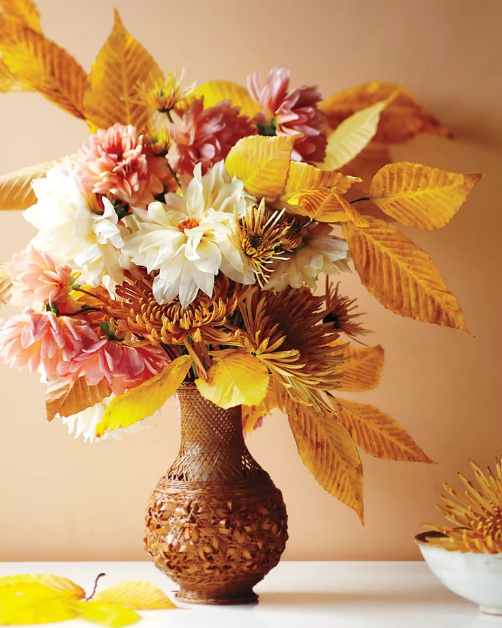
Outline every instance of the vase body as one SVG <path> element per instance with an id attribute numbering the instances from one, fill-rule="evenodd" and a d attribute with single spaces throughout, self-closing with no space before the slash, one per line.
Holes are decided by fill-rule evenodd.
<path id="1" fill-rule="evenodd" d="M 241 408 L 222 409 L 202 397 L 193 384 L 183 384 L 178 391 L 181 410 L 181 444 L 177 459 L 157 486 L 148 503 L 145 525 L 145 548 L 157 566 L 181 587 L 176 596 L 182 602 L 213 604 L 238 604 L 254 602 L 258 599 L 252 589 L 279 561 L 287 539 L 287 515 L 281 492 L 276 488 L 268 474 L 257 464 L 248 451 L 243 438 Z"/>

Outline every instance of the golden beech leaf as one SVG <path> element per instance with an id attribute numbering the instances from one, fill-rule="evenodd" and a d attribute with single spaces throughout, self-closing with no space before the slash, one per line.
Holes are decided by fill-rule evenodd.
<path id="1" fill-rule="evenodd" d="M 87 81 L 86 73 L 76 60 L 67 52 L 53 42 L 45 38 L 42 34 L 24 26 L 16 20 L 6 18 L 0 15 L 0 49 L 4 60 L 11 73 L 19 80 L 40 93 L 47 99 L 78 118 L 85 118 L 83 102 Z"/>
<path id="2" fill-rule="evenodd" d="M 211 107 L 225 100 L 230 100 L 234 106 L 241 107 L 241 114 L 247 114 L 251 120 L 255 115 L 261 111 L 261 106 L 252 99 L 246 88 L 230 81 L 218 80 L 213 80 L 202 85 L 196 89 L 196 96 L 204 96 L 204 104 L 206 108 Z"/>
<path id="3" fill-rule="evenodd" d="M 371 217 L 366 217 L 370 226 L 365 229 L 359 229 L 350 223 L 344 223 L 343 230 L 355 268 L 366 288 L 388 309 L 398 314 L 425 322 L 461 329 L 467 331 L 462 311 L 454 295 L 449 291 L 429 256 L 393 225 Z"/>
<path id="4" fill-rule="evenodd" d="M 33 180 L 44 177 L 51 168 L 57 163 L 65 160 L 53 161 L 55 160 L 24 168 L 6 175 L 0 176 L 0 210 L 24 210 L 36 203 L 37 199 L 31 184 Z M 72 162 L 76 159 L 76 154 L 66 158 Z"/>
<path id="5" fill-rule="evenodd" d="M 338 127 L 343 121 L 356 112 L 373 105 L 382 100 L 391 99 L 388 106 L 382 113 L 377 133 L 375 137 L 376 141 L 388 144 L 405 142 L 422 133 L 430 133 L 446 137 L 450 136 L 449 131 L 444 127 L 422 107 L 410 91 L 400 85 L 388 82 L 371 81 L 363 85 L 345 90 L 334 95 L 319 105 L 332 129 Z"/>
<path id="6" fill-rule="evenodd" d="M 78 377 L 75 381 L 69 380 L 54 380 L 48 383 L 45 400 L 47 419 L 50 422 L 57 415 L 64 417 L 71 416 L 96 404 L 111 395 L 111 390 L 105 380 L 96 385 L 89 386 L 85 377 Z"/>
<path id="7" fill-rule="evenodd" d="M 124 28 L 117 10 L 115 10 L 115 23 L 111 34 L 99 52 L 89 75 L 89 85 L 85 95 L 85 112 L 92 129 L 99 128 L 107 128 L 118 122 L 125 125 L 133 125 L 141 132 L 151 118 L 148 106 L 140 101 L 137 93 L 139 84 L 149 84 L 163 79 L 163 74 L 154 60 L 142 45 Z"/>
<path id="8" fill-rule="evenodd" d="M 332 495 L 355 511 L 362 522 L 364 517 L 363 494 L 363 470 L 357 449 L 347 429 L 337 421 L 333 414 L 320 415 L 311 407 L 286 399 L 285 406 L 291 428 L 302 460 L 320 485 Z"/>
<path id="9" fill-rule="evenodd" d="M 225 161 L 226 169 L 230 177 L 234 176 L 243 181 L 247 191 L 270 202 L 276 201 L 282 193 L 287 179 L 295 136 L 277 136 L 273 137 L 257 136 L 248 136 L 238 141 L 236 145 L 231 149 Z"/>
<path id="10" fill-rule="evenodd" d="M 176 391 L 185 378 L 194 360 L 189 355 L 182 355 L 169 364 L 163 371 L 127 392 L 112 399 L 101 421 L 96 428 L 96 436 L 101 436 L 106 432 L 130 426 L 150 416 L 160 409 L 164 404 Z"/>
<path id="11" fill-rule="evenodd" d="M 363 392 L 371 390 L 379 386 L 381 373 L 384 362 L 384 349 L 380 346 L 360 348 L 356 348 L 351 345 L 347 345 L 341 350 L 341 354 L 346 360 L 340 364 L 339 369 L 342 374 L 342 378 L 337 386 L 337 390 L 347 392 Z"/>
<path id="12" fill-rule="evenodd" d="M 52 623 L 73 619 L 80 614 L 78 607 L 80 603 L 75 599 L 40 583 L 41 582 L 20 582 L 8 585 L 0 586 L 0 625 L 22 625 Z"/>
<path id="13" fill-rule="evenodd" d="M 376 173 L 384 166 L 393 161 L 388 147 L 382 144 L 377 143 L 373 140 L 352 160 L 349 163 L 342 167 L 341 172 L 347 176 L 361 177 L 361 182 L 357 183 L 357 187 L 366 192 L 369 190 L 369 186 Z"/>
<path id="14" fill-rule="evenodd" d="M 141 617 L 138 613 L 131 608 L 122 605 L 109 603 L 93 599 L 93 600 L 79 603 L 79 609 L 81 613 L 81 617 L 89 621 L 113 628 L 120 628 L 124 626 L 133 624 L 139 621 Z"/>
<path id="15" fill-rule="evenodd" d="M 0 0 L 0 8 L 6 15 L 17 20 L 34 31 L 40 32 L 40 15 L 35 3 L 31 0 Z"/>
<path id="16" fill-rule="evenodd" d="M 246 432 L 251 433 L 254 431 L 257 421 L 267 414 L 271 413 L 272 409 L 280 407 L 275 393 L 275 386 L 273 380 L 270 380 L 266 396 L 261 403 L 255 406 L 249 406 L 243 405 L 242 410 L 243 424 L 243 428 Z"/>
<path id="17" fill-rule="evenodd" d="M 8 271 L 7 264 L 0 264 L 0 305 L 4 305 L 9 301 L 11 294 L 12 284 L 12 280 Z"/>
<path id="18" fill-rule="evenodd" d="M 35 91 L 34 89 L 22 81 L 12 74 L 4 60 L 5 59 L 0 58 L 0 93 L 7 93 L 17 91 Z"/>
<path id="19" fill-rule="evenodd" d="M 0 587 L 7 586 L 14 586 L 37 583 L 51 589 L 56 592 L 62 597 L 72 598 L 78 600 L 85 598 L 86 594 L 83 588 L 68 579 L 52 575 L 42 575 L 22 574 L 24 575 L 8 576 L 0 578 Z"/>
<path id="20" fill-rule="evenodd" d="M 280 198 L 281 201 L 286 201 L 293 196 L 307 189 L 325 187 L 332 189 L 340 194 L 346 193 L 353 185 L 361 182 L 360 178 L 356 176 L 350 176 L 337 172 L 333 172 L 322 170 L 312 165 L 301 162 L 291 162 L 284 190 Z"/>
<path id="21" fill-rule="evenodd" d="M 350 221 L 360 228 L 364 228 L 368 227 L 368 223 L 350 203 L 332 189 L 326 188 L 311 188 L 299 193 L 288 200 L 288 212 L 307 216 L 319 222 L 328 222 L 333 223 Z"/>
<path id="22" fill-rule="evenodd" d="M 419 448 L 408 433 L 391 417 L 375 407 L 343 399 L 336 398 L 336 414 L 338 419 L 350 433 L 357 445 L 365 452 L 378 458 L 387 460 L 432 463 L 431 459 Z"/>
<path id="23" fill-rule="evenodd" d="M 484 174 L 459 174 L 421 164 L 406 162 L 397 162 L 385 166 L 377 172 L 369 187 L 369 198 L 385 213 L 402 224 L 428 230 L 436 230 L 446 225 L 454 216 L 478 181 L 482 178 Z"/>
<path id="24" fill-rule="evenodd" d="M 112 604 L 118 604 L 136 610 L 148 610 L 171 609 L 177 608 L 165 594 L 160 589 L 149 582 L 144 580 L 131 580 L 106 588 L 95 595 L 93 599 Z"/>
<path id="25" fill-rule="evenodd" d="M 258 358 L 244 350 L 234 349 L 229 349 L 214 353 L 214 363 L 207 373 L 208 382 L 198 378 L 195 382 L 200 394 L 220 407 L 225 409 L 241 405 L 253 406 L 261 403 L 267 394 L 270 378 L 267 367 Z"/>
<path id="26" fill-rule="evenodd" d="M 319 167 L 324 170 L 337 170 L 351 161 L 365 148 L 375 135 L 378 126 L 380 115 L 387 105 L 389 101 L 383 100 L 367 108 L 357 112 L 343 121 L 328 137 L 326 149 L 326 156 L 324 161 Z"/>

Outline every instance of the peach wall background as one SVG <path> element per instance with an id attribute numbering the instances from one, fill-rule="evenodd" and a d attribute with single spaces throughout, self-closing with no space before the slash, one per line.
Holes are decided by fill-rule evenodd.
<path id="1" fill-rule="evenodd" d="M 375 330 L 370 342 L 386 347 L 386 364 L 380 389 L 357 397 L 380 407 L 400 421 L 438 464 L 434 466 L 382 462 L 363 455 L 366 477 L 366 527 L 360 526 L 356 516 L 320 488 L 300 460 L 285 418 L 277 413 L 249 441 L 250 450 L 284 492 L 290 515 L 290 538 L 285 559 L 355 559 L 395 560 L 419 558 L 412 539 L 422 521 L 435 519 L 434 505 L 443 480 L 466 468 L 467 457 L 488 465 L 502 449 L 502 341 L 501 250 L 502 216 L 500 196 L 502 131 L 502 41 L 499 30 L 502 3 L 497 0 L 308 0 L 192 0 L 178 3 L 171 0 L 65 0 L 39 0 L 45 33 L 73 53 L 87 69 L 112 27 L 114 4 L 119 8 L 126 27 L 144 44 L 165 70 L 186 66 L 188 79 L 224 78 L 243 83 L 250 71 L 281 65 L 291 69 L 293 85 L 317 82 L 325 95 L 376 78 L 404 83 L 458 138 L 455 143 L 424 137 L 394 151 L 394 156 L 463 172 L 485 171 L 487 175 L 450 226 L 437 233 L 413 232 L 414 239 L 432 255 L 446 282 L 459 299 L 475 337 L 397 317 L 380 306 L 359 283 L 357 276 L 343 277 L 343 290 L 358 297 L 368 325 Z M 13 372 L 1 363 L 0 474 L 0 560 L 143 560 L 142 519 L 146 498 L 176 454 L 180 433 L 169 403 L 155 428 L 122 440 L 88 445 L 68 435 L 63 424 L 45 424 L 43 405 L 44 388 L 34 374 Z M 86 136 L 86 126 L 35 94 L 0 95 L 0 173 L 74 152 Z M 18 212 L 0 214 L 0 246 L 2 262 L 24 247 L 34 232 Z"/>

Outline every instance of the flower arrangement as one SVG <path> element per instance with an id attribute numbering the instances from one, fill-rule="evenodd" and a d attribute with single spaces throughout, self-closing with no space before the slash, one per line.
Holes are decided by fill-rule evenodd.
<path id="1" fill-rule="evenodd" d="M 363 473 L 358 448 L 381 459 L 431 462 L 397 421 L 375 407 L 337 397 L 340 392 L 361 392 L 378 386 L 383 362 L 382 347 L 353 346 L 366 332 L 354 302 L 333 279 L 354 268 L 371 294 L 392 312 L 421 321 L 466 330 L 462 310 L 428 255 L 399 230 L 396 223 L 426 230 L 441 229 L 452 219 L 482 175 L 453 173 L 422 164 L 391 161 L 388 146 L 428 132 L 448 138 L 449 132 L 426 111 L 409 91 L 398 85 L 375 81 L 343 91 L 325 100 L 314 86 L 291 87 L 288 71 L 274 67 L 264 81 L 258 72 L 248 78 L 248 88 L 224 80 L 184 86 L 182 73 L 168 73 L 167 78 L 146 50 L 125 30 L 117 13 L 113 30 L 88 74 L 68 53 L 44 36 L 34 4 L 0 0 L 0 91 L 35 91 L 89 125 L 90 137 L 75 154 L 55 162 L 27 168 L 0 178 L 0 209 L 24 210 L 24 217 L 39 230 L 32 242 L 0 270 L 0 298 L 22 308 L 0 327 L 0 354 L 10 366 L 41 372 L 47 384 L 47 420 L 58 418 L 89 441 L 142 427 L 186 379 L 194 381 L 201 395 L 223 408 L 243 405 L 244 428 L 250 432 L 275 407 L 286 413 L 302 459 L 321 485 L 363 518 Z"/>

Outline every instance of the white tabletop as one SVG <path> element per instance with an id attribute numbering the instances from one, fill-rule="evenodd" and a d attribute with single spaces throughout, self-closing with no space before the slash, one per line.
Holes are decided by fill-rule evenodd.
<path id="1" fill-rule="evenodd" d="M 502 619 L 479 614 L 476 606 L 456 596 L 445 589 L 422 562 L 282 562 L 255 589 L 259 596 L 258 605 L 220 607 L 195 605 L 178 610 L 142 612 L 144 619 L 136 625 L 145 628 L 374 628 L 489 628 L 502 627 Z M 25 563 L 6 563 L 0 563 L 0 576 L 28 573 L 35 574 L 52 574 L 72 579 L 90 593 L 97 575 L 102 571 L 108 575 L 99 582 L 101 587 L 132 579 L 148 579 L 172 597 L 176 586 L 149 562 Z M 89 628 L 92 624 L 80 619 L 52 626 L 85 626 Z"/>

